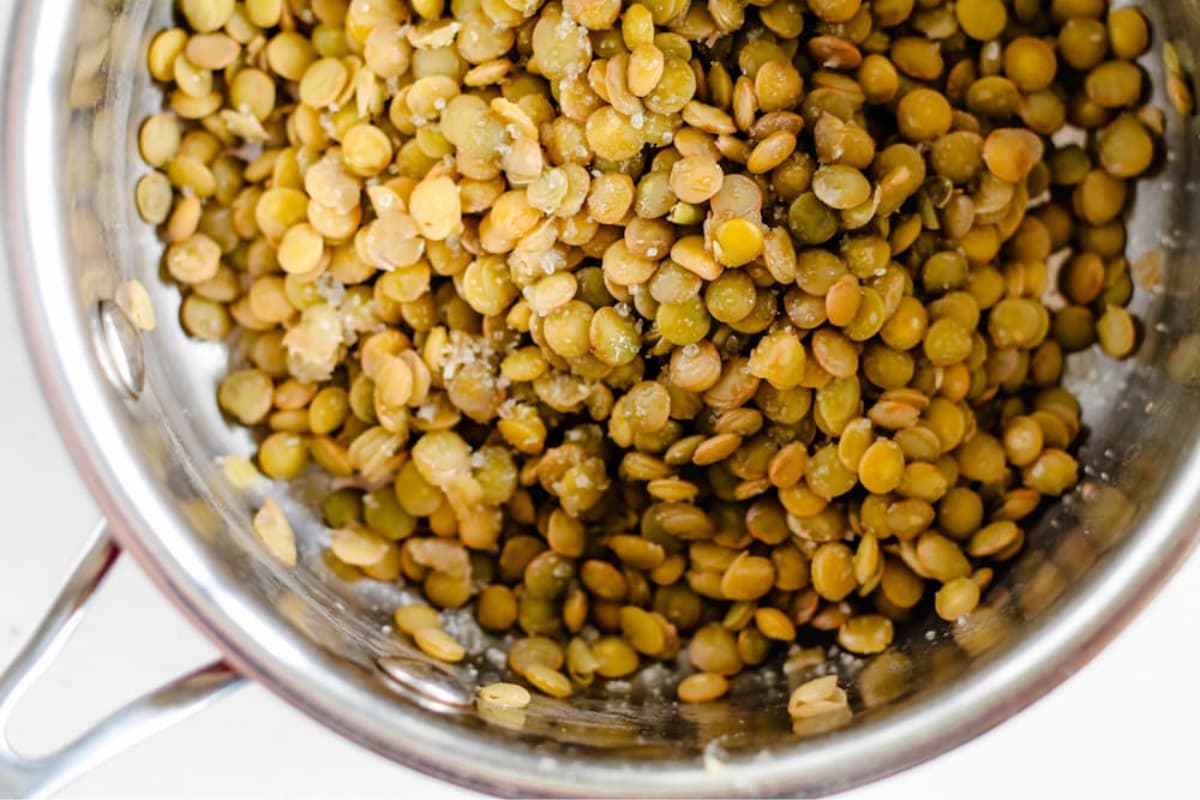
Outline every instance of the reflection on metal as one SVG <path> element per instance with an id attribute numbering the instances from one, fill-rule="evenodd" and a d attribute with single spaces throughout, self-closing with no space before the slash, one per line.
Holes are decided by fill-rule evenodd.
<path id="1" fill-rule="evenodd" d="M 377 664 L 387 681 L 402 696 L 423 707 L 436 712 L 458 712 L 473 707 L 473 692 L 460 682 L 452 670 L 417 656 L 408 657 L 392 656 L 379 659 Z"/>
<path id="2" fill-rule="evenodd" d="M 145 361 L 139 332 L 122 309 L 114 302 L 105 300 L 98 305 L 96 315 L 95 347 L 99 358 L 114 384 L 135 399 L 141 394 L 145 385 Z"/>

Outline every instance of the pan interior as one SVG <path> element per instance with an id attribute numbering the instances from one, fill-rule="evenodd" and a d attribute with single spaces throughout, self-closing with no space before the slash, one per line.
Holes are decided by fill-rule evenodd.
<path id="1" fill-rule="evenodd" d="M 1168 111 L 1167 155 L 1156 177 L 1139 185 L 1128 223 L 1130 260 L 1162 256 L 1166 278 L 1154 291 L 1138 290 L 1132 309 L 1146 325 L 1137 357 L 1116 363 L 1092 351 L 1070 357 L 1068 385 L 1082 398 L 1088 431 L 1080 457 L 1086 479 L 1078 491 L 1047 511 L 1029 533 L 1027 551 L 990 589 L 970 631 L 956 635 L 935 618 L 913 620 L 899 629 L 897 651 L 871 660 L 837 657 L 829 662 L 850 688 L 856 712 L 850 728 L 828 737 L 797 740 L 785 709 L 789 683 L 776 662 L 738 679 L 727 701 L 690 707 L 675 703 L 672 668 L 662 665 L 566 701 L 538 697 L 524 715 L 484 718 L 469 707 L 474 687 L 503 678 L 502 642 L 487 639 L 463 610 L 448 625 L 475 655 L 456 668 L 429 661 L 389 628 L 392 609 L 419 596 L 402 586 L 338 579 L 321 557 L 328 534 L 310 509 L 324 487 L 317 478 L 264 489 L 286 509 L 300 540 L 300 565 L 286 570 L 266 554 L 250 531 L 250 518 L 263 495 L 231 487 L 220 466 L 223 457 L 254 453 L 248 432 L 230 425 L 217 410 L 214 387 L 230 365 L 227 346 L 189 340 L 176 323 L 181 295 L 160 276 L 160 243 L 134 210 L 132 186 L 143 172 L 133 131 L 162 101 L 141 67 L 150 35 L 169 23 L 170 4 L 145 0 L 81 0 L 75 3 L 59 49 L 62 98 L 51 109 L 57 130 L 55 184 L 63 214 L 72 308 L 84 319 L 124 280 L 136 277 L 149 289 L 161 324 L 142 339 L 146 386 L 132 398 L 115 389 L 109 401 L 125 434 L 137 443 L 140 473 L 154 480 L 228 582 L 302 637 L 305 644 L 337 659 L 383 711 L 413 729 L 448 733 L 465 761 L 480 747 L 509 748 L 510 764 L 486 766 L 498 776 L 479 780 L 497 789 L 522 785 L 520 773 L 603 765 L 640 769 L 644 779 L 666 765 L 703 775 L 703 767 L 727 769 L 815 752 L 840 737 L 864 737 L 898 715 L 929 712 L 986 665 L 1013 653 L 1047 627 L 1146 533 L 1140 527 L 1188 468 L 1200 416 L 1193 412 L 1200 373 L 1194 208 L 1195 122 Z M 1157 33 L 1168 35 L 1186 61 L 1192 56 L 1187 41 L 1200 20 L 1196 1 L 1142 3 Z M 1162 93 L 1162 36 L 1142 64 L 1152 78 L 1159 108 L 1172 108 Z M 377 738 L 372 745 L 404 760 L 404 744 L 384 745 Z"/>

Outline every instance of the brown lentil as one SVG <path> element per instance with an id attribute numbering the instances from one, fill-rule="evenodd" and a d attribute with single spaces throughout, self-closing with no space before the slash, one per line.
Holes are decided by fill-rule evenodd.
<path id="1" fill-rule="evenodd" d="M 439 628 L 428 627 L 416 630 L 413 634 L 414 641 L 423 652 L 436 659 L 447 662 L 454 663 L 462 660 L 465 656 L 466 652 L 461 645 L 447 633 Z"/>
<path id="2" fill-rule="evenodd" d="M 1140 11 L 1092 0 L 1054 0 L 1042 20 L 1029 0 L 825 0 L 692 4 L 671 0 L 534 4 L 312 0 L 184 0 L 181 25 L 151 39 L 146 66 L 169 100 L 136 133 L 147 171 L 134 189 L 138 213 L 165 235 L 164 272 L 185 290 L 179 318 L 191 336 L 221 340 L 238 328 L 246 357 L 217 386 L 218 404 L 232 420 L 263 432 L 256 461 L 267 479 L 297 479 L 310 464 L 346 483 L 323 504 L 333 561 L 359 578 L 418 581 L 436 607 L 473 606 L 482 629 L 525 634 L 508 648 L 512 671 L 552 698 L 686 651 L 696 670 L 676 687 L 682 702 L 710 702 L 728 693 L 730 677 L 801 637 L 823 636 L 860 655 L 886 649 L 897 620 L 939 582 L 933 608 L 946 621 L 974 618 L 993 568 L 1024 546 L 1019 521 L 1078 483 L 1079 405 L 1060 387 L 1066 355 L 1096 344 L 1113 359 L 1134 354 L 1139 324 L 1126 308 L 1147 267 L 1126 263 L 1123 213 L 1136 181 L 1154 169 L 1166 117 L 1141 105 L 1147 80 L 1135 62 L 1150 46 L 1150 28 Z M 850 711 L 834 678 L 800 686 L 791 703 L 798 732 L 844 723 Z M 452 662 L 468 657 L 429 606 L 403 606 L 394 621 L 429 656 Z M 270 500 L 255 517 L 255 531 L 283 563 L 296 563 L 296 536 Z M 530 701 L 523 687 L 499 683 L 481 690 L 477 702 L 520 709 Z M 1165 48 L 1168 95 L 1190 112 L 1191 96 L 1173 48 Z M 1069 250 L 1057 284 L 1067 303 L 1052 313 L 1043 303 L 1052 253 Z M 1054 145 L 1069 119 L 1088 141 Z"/>
<path id="3" fill-rule="evenodd" d="M 946 583 L 935 595 L 935 604 L 936 611 L 941 618 L 950 622 L 955 622 L 969 614 L 978 605 L 980 596 L 980 587 L 971 577 L 962 577 Z"/>
<path id="4" fill-rule="evenodd" d="M 864 655 L 880 653 L 890 645 L 893 637 L 893 625 L 891 620 L 881 615 L 865 615 L 852 618 L 841 625 L 837 635 L 838 643 L 849 652 Z"/>
<path id="5" fill-rule="evenodd" d="M 1116 359 L 1124 358 L 1133 352 L 1136 343 L 1137 333 L 1132 317 L 1124 308 L 1110 305 L 1096 323 L 1096 329 L 1097 339 L 1102 350 L 1108 355 Z"/>
<path id="6" fill-rule="evenodd" d="M 677 688 L 677 695 L 680 701 L 686 703 L 702 703 L 714 701 L 725 695 L 729 688 L 728 680 L 721 675 L 707 672 L 700 672 L 688 676 L 681 681 Z"/>
<path id="7" fill-rule="evenodd" d="M 569 697 L 573 692 L 570 680 L 560 672 L 542 664 L 533 664 L 523 673 L 526 680 L 541 692 L 551 697 L 560 698 Z"/>
<path id="8" fill-rule="evenodd" d="M 521 709 L 527 707 L 531 701 L 531 697 L 528 691 L 520 685 L 503 682 L 499 682 L 480 687 L 477 693 L 478 701 L 483 704 L 514 709 Z"/>

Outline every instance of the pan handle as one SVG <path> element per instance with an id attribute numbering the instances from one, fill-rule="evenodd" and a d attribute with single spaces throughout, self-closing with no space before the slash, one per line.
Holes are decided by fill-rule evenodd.
<path id="1" fill-rule="evenodd" d="M 85 549 L 43 619 L 0 677 L 0 797 L 46 796 L 108 758 L 155 733 L 183 720 L 243 682 L 241 676 L 220 660 L 171 681 L 116 710 L 69 743 L 48 754 L 30 757 L 17 752 L 8 741 L 9 719 L 22 694 L 52 660 L 77 625 L 92 596 L 121 552 L 103 521 L 91 532 Z"/>

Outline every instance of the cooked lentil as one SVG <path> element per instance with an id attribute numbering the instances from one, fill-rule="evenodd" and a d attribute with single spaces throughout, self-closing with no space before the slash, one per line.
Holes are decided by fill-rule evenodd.
<path id="1" fill-rule="evenodd" d="M 532 699 L 530 693 L 523 687 L 519 685 L 505 682 L 497 682 L 479 688 L 477 695 L 478 701 L 481 703 L 515 709 L 521 709 L 527 707 Z"/>
<path id="2" fill-rule="evenodd" d="M 804 636 L 833 637 L 848 652 L 873 655 L 890 646 L 894 623 L 932 594 L 936 614 L 951 622 L 975 612 L 994 565 L 1013 557 L 1025 541 L 1022 519 L 1078 482 L 1079 406 L 1059 385 L 1066 355 L 1096 344 L 1113 359 L 1131 356 L 1139 342 L 1121 217 L 1134 183 L 1154 168 L 1165 117 L 1140 105 L 1146 81 L 1135 61 L 1151 46 L 1151 28 L 1138 9 L 1056 1 L 1036 25 L 1037 3 L 988 0 L 713 2 L 685 14 L 681 2 L 313 2 L 310 15 L 278 0 L 179 0 L 184 23 L 152 39 L 146 65 L 167 98 L 137 133 L 147 172 L 136 185 L 136 210 L 166 238 L 165 272 L 187 292 L 179 316 L 191 336 L 221 340 L 238 328 L 247 358 L 220 383 L 217 402 L 233 421 L 263 431 L 256 462 L 269 479 L 296 479 L 313 463 L 340 481 L 322 508 L 339 570 L 420 584 L 432 605 L 397 608 L 394 623 L 431 657 L 456 663 L 467 653 L 440 625 L 438 610 L 469 603 L 484 630 L 524 633 L 508 650 L 511 670 L 544 694 L 559 698 L 685 650 L 694 672 L 677 685 L 680 701 L 707 702 L 726 695 L 730 677 Z M 846 697 L 831 675 L 797 688 L 788 709 L 805 733 L 848 720 Z M 280 560 L 296 563 L 295 534 L 270 500 L 255 517 L 255 529 Z M 521 708 L 530 702 L 524 687 L 498 683 L 480 690 L 479 703 Z M 1052 254 L 1068 252 L 1057 286 L 1068 303 L 1052 313 L 1043 302 Z M 1182 111 L 1192 103 L 1173 49 L 1167 51 L 1168 92 Z M 1087 145 L 1054 144 L 1067 122 L 1085 130 Z"/>
<path id="3" fill-rule="evenodd" d="M 688 703 L 701 703 L 713 701 L 725 695 L 729 688 L 729 682 L 724 676 L 706 672 L 700 672 L 688 676 L 680 682 L 677 688 L 677 695 L 681 702 Z"/>
<path id="4" fill-rule="evenodd" d="M 428 627 L 416 630 L 413 634 L 413 640 L 424 653 L 438 660 L 452 663 L 460 661 L 465 657 L 466 651 L 452 636 L 439 628 Z"/>

